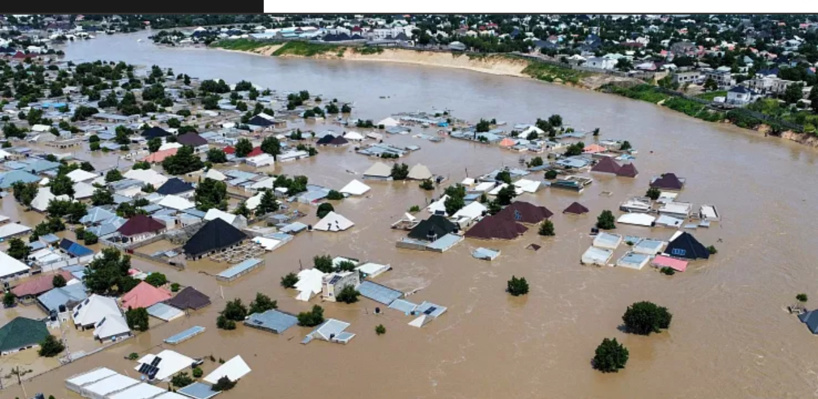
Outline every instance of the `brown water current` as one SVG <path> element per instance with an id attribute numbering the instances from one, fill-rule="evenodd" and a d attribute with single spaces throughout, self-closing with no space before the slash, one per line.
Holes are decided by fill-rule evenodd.
<path id="1" fill-rule="evenodd" d="M 388 227 L 410 207 L 442 194 L 423 192 L 415 182 L 374 182 L 367 196 L 335 202 L 335 209 L 357 224 L 343 233 L 302 233 L 286 246 L 266 255 L 267 265 L 227 285 L 197 271 L 218 272 L 227 264 L 190 264 L 184 272 L 134 259 L 134 265 L 146 271 L 163 271 L 171 281 L 191 285 L 211 296 L 213 305 L 186 318 L 159 325 L 122 344 L 24 382 L 29 396 L 40 391 L 61 398 L 76 397 L 64 388 L 64 378 L 103 365 L 135 377 L 134 362 L 123 359 L 129 352 L 159 352 L 163 339 L 196 324 L 208 331 L 171 349 L 193 357 L 209 356 L 228 359 L 239 353 L 253 370 L 225 398 L 311 398 L 330 394 L 337 398 L 647 398 L 805 398 L 818 393 L 818 347 L 805 327 L 784 310 L 799 291 L 818 298 L 818 239 L 810 217 L 816 213 L 815 171 L 818 154 L 815 150 L 733 127 L 703 122 L 642 102 L 528 80 L 429 67 L 273 58 L 211 50 L 158 48 L 138 40 L 147 34 L 104 36 L 67 47 L 67 58 L 76 61 L 101 59 L 167 67 L 200 78 L 223 78 L 230 83 L 243 79 L 279 90 L 298 90 L 355 101 L 355 116 L 379 120 L 394 112 L 451 108 L 457 117 L 472 120 L 486 117 L 521 124 L 557 113 L 579 131 L 600 127 L 604 138 L 628 139 L 640 152 L 635 163 L 641 174 L 635 179 L 599 176 L 583 194 L 547 189 L 519 197 L 552 209 L 557 237 L 541 239 L 533 226 L 523 238 L 508 242 L 483 242 L 467 239 L 443 255 L 396 249 L 393 243 L 405 234 Z M 325 253 L 393 265 L 393 269 L 375 280 L 403 291 L 422 289 L 408 299 L 416 302 L 428 300 L 448 307 L 448 312 L 420 330 L 406 324 L 412 319 L 392 310 L 375 316 L 376 303 L 365 299 L 353 305 L 323 303 L 325 316 L 347 321 L 356 337 L 347 345 L 299 342 L 310 329 L 295 326 L 281 336 L 240 326 L 234 331 L 217 331 L 214 320 L 226 301 L 238 297 L 249 303 L 258 291 L 277 299 L 279 308 L 296 314 L 314 305 L 298 301 L 278 284 L 281 276 Z M 601 210 L 616 210 L 623 199 L 644 193 L 651 177 L 663 172 L 674 172 L 688 180 L 679 200 L 717 205 L 724 220 L 693 234 L 706 245 L 715 244 L 720 252 L 708 261 L 694 263 L 687 271 L 668 278 L 647 267 L 641 271 L 580 266 L 579 257 L 592 241 L 587 235 Z M 388 136 L 387 142 L 422 147 L 401 161 L 411 165 L 421 163 L 453 182 L 507 165 L 517 166 L 519 154 L 452 139 L 437 144 L 409 136 Z M 276 166 L 276 173 L 309 175 L 310 181 L 339 189 L 373 162 L 348 148 L 322 149 L 316 158 Z M 669 331 L 647 337 L 626 334 L 618 330 L 625 307 L 643 299 L 668 307 L 674 317 Z M 631 350 L 627 368 L 615 374 L 601 374 L 589 366 L 595 348 L 604 337 L 615 337 Z M 516 299 L 503 291 L 510 276 L 525 276 L 532 287 L 529 295 Z M 668 239 L 671 229 L 619 226 L 617 233 Z M 492 263 L 471 258 L 470 251 L 479 246 L 501 249 L 502 255 Z M 578 217 L 560 213 L 575 199 L 590 208 L 592 213 Z M 4 199 L 3 213 L 19 219 L 13 199 Z M 2 398 L 23 397 L 19 386 L 0 392 Z M 543 245 L 539 252 L 524 249 L 530 242 Z M 388 333 L 378 337 L 373 329 L 382 323 Z M 316 222 L 313 208 L 304 223 Z M 204 367 L 207 373 L 216 366 L 208 360 Z"/>

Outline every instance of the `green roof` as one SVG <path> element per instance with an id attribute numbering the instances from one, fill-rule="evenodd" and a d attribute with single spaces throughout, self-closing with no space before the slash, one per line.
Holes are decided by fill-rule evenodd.
<path id="1" fill-rule="evenodd" d="M 17 317 L 0 328 L 0 351 L 4 351 L 15 350 L 19 348 L 40 343 L 50 334 L 44 322 L 22 317 Z"/>

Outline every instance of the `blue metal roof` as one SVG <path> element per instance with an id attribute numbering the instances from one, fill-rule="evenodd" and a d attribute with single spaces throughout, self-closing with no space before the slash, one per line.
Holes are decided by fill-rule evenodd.
<path id="1" fill-rule="evenodd" d="M 391 304 L 393 301 L 402 297 L 403 293 L 388 287 L 369 281 L 364 281 L 359 285 L 358 290 L 361 294 L 363 296 L 377 302 L 387 305 Z"/>
<path id="2" fill-rule="evenodd" d="M 389 306 L 389 308 L 395 309 L 404 313 L 408 315 L 409 314 L 416 309 L 417 305 L 411 302 L 401 299 L 395 299 Z"/>
<path id="3" fill-rule="evenodd" d="M 196 382 L 186 386 L 177 390 L 176 392 L 195 399 L 209 399 L 221 392 L 212 390 L 211 385 L 204 383 L 200 382 Z"/>
<path id="4" fill-rule="evenodd" d="M 45 308 L 49 311 L 59 311 L 59 305 L 66 305 L 68 308 L 69 302 L 78 303 L 87 298 L 86 287 L 81 283 L 77 283 L 53 289 L 41 295 L 37 298 L 44 308 Z"/>
<path id="5" fill-rule="evenodd" d="M 205 331 L 205 327 L 199 326 L 195 326 L 174 335 L 164 340 L 165 343 L 172 344 L 177 344 L 187 340 Z"/>
<path id="6" fill-rule="evenodd" d="M 278 334 L 282 333 L 291 327 L 297 324 L 298 320 L 297 317 L 273 309 L 259 314 L 251 314 L 244 324 L 249 326 L 272 331 Z"/>
<path id="7" fill-rule="evenodd" d="M 0 178 L 0 188 L 5 189 L 10 187 L 16 182 L 21 181 L 27 183 L 39 182 L 41 178 L 37 176 L 26 171 L 20 170 L 14 170 L 3 174 Z"/>

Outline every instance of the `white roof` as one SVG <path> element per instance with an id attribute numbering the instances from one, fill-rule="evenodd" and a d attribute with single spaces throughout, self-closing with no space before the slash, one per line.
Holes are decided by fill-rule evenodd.
<path id="1" fill-rule="evenodd" d="M 98 177 L 98 175 L 90 172 L 85 171 L 81 169 L 76 169 L 65 175 L 70 178 L 74 183 L 90 180 Z"/>
<path id="2" fill-rule="evenodd" d="M 448 200 L 448 195 L 444 194 L 440 199 L 430 204 L 427 208 L 428 211 L 432 214 L 439 213 L 437 212 L 442 212 L 445 214 L 446 210 L 445 209 L 445 202 L 447 198 Z"/>
<path id="3" fill-rule="evenodd" d="M 159 187 L 165 183 L 169 178 L 156 171 L 151 169 L 144 170 L 142 169 L 132 169 L 125 173 L 124 177 L 131 179 L 142 181 L 142 182 L 151 184 L 155 187 Z"/>
<path id="4" fill-rule="evenodd" d="M 342 193 L 346 193 L 352 195 L 362 195 L 370 190 L 370 186 L 367 185 L 361 182 L 356 179 L 354 179 L 350 182 L 339 191 Z"/>
<path id="5" fill-rule="evenodd" d="M 582 263 L 589 264 L 593 264 L 602 265 L 608 262 L 612 255 L 613 251 L 592 246 L 591 246 L 584 253 L 581 258 Z"/>
<path id="6" fill-rule="evenodd" d="M 219 181 L 223 181 L 227 179 L 227 178 L 223 173 L 218 170 L 210 168 L 207 172 L 206 172 L 204 177 L 207 178 Z"/>
<path id="7" fill-rule="evenodd" d="M 141 383 L 109 396 L 108 399 L 151 399 L 168 390 L 146 383 Z"/>
<path id="8" fill-rule="evenodd" d="M 40 187 L 37 194 L 30 204 L 32 208 L 41 212 L 46 210 L 51 200 L 69 201 L 70 197 L 66 195 L 55 196 L 51 191 L 50 187 Z"/>
<path id="9" fill-rule="evenodd" d="M 346 133 L 343 137 L 348 140 L 354 140 L 359 141 L 364 139 L 364 136 L 360 133 L 353 131 L 351 131 Z"/>
<path id="10" fill-rule="evenodd" d="M 255 190 L 271 189 L 275 188 L 273 186 L 276 179 L 272 177 L 269 177 L 254 183 L 250 185 L 250 189 Z"/>
<path id="11" fill-rule="evenodd" d="M 179 210 L 183 210 L 192 208 L 196 205 L 194 203 L 184 198 L 174 195 L 166 195 L 158 204 L 158 205 L 169 208 Z"/>
<path id="12" fill-rule="evenodd" d="M 112 393 L 120 391 L 139 383 L 140 381 L 117 373 L 117 374 L 111 376 L 86 386 L 82 388 L 84 394 L 83 396 L 89 397 L 102 398 Z"/>
<path id="13" fill-rule="evenodd" d="M 86 182 L 79 182 L 74 184 L 73 188 L 75 192 L 73 197 L 76 199 L 82 199 L 91 197 L 96 189 L 93 185 Z"/>
<path id="14" fill-rule="evenodd" d="M 258 166 L 263 166 L 273 164 L 275 160 L 273 156 L 269 154 L 265 153 L 245 159 L 248 164 L 252 164 Z"/>
<path id="15" fill-rule="evenodd" d="M 255 237 L 252 241 L 262 246 L 266 250 L 271 251 L 278 247 L 281 242 L 281 240 L 274 239 L 265 237 Z"/>
<path id="16" fill-rule="evenodd" d="M 685 220 L 668 215 L 662 214 L 656 219 L 656 224 L 669 226 L 674 227 L 680 227 Z"/>
<path id="17" fill-rule="evenodd" d="M 521 132 L 520 137 L 524 138 L 529 134 L 533 132 L 535 132 L 538 134 L 543 134 L 544 132 L 543 130 L 539 128 L 534 125 L 529 125 L 529 127 L 525 129 L 525 130 Z"/>
<path id="18" fill-rule="evenodd" d="M 314 226 L 314 230 L 323 231 L 330 231 L 334 232 L 346 230 L 354 226 L 353 222 L 341 215 L 335 212 L 330 212 Z"/>
<path id="19" fill-rule="evenodd" d="M 410 170 L 408 176 L 409 179 L 420 180 L 432 179 L 432 175 L 429 169 L 425 165 L 419 164 L 415 164 Z"/>
<path id="20" fill-rule="evenodd" d="M 487 211 L 487 207 L 478 201 L 474 201 L 457 211 L 452 217 L 456 218 L 465 217 L 470 219 L 474 219 L 482 215 L 484 211 Z"/>
<path id="21" fill-rule="evenodd" d="M 369 262 L 356 267 L 355 269 L 359 271 L 364 273 L 370 277 L 376 276 L 386 271 L 390 268 L 390 265 L 385 265 L 373 263 Z"/>
<path id="22" fill-rule="evenodd" d="M 526 179 L 521 179 L 513 183 L 515 187 L 525 192 L 530 193 L 534 193 L 540 188 L 541 184 L 540 182 Z"/>
<path id="23" fill-rule="evenodd" d="M 32 229 L 30 227 L 17 223 L 8 223 L 0 226 L 0 238 L 4 238 L 12 236 L 19 234 L 23 232 L 29 231 Z"/>
<path id="24" fill-rule="evenodd" d="M 0 150 L 0 159 L 4 159 L 10 156 L 12 155 L 10 153 L 5 151 L 1 149 Z"/>
<path id="25" fill-rule="evenodd" d="M 378 122 L 376 125 L 383 125 L 386 127 L 393 127 L 398 125 L 399 121 L 393 118 L 389 117 L 386 118 Z"/>
<path id="26" fill-rule="evenodd" d="M 424 325 L 429 323 L 432 319 L 431 317 L 425 314 L 423 314 L 408 323 L 411 326 L 419 328 L 424 326 Z"/>
<path id="27" fill-rule="evenodd" d="M 75 307 L 72 312 L 72 318 L 75 324 L 85 326 L 93 324 L 95 325 L 107 315 L 112 314 L 117 315 L 121 313 L 117 304 L 116 298 L 110 297 L 106 297 L 94 294 Z"/>
<path id="28" fill-rule="evenodd" d="M 160 146 L 158 150 L 158 151 L 162 151 L 177 148 L 181 148 L 183 145 L 177 142 L 172 142 L 168 143 L 165 143 Z"/>
<path id="29" fill-rule="evenodd" d="M 472 178 L 466 177 L 468 178 L 464 178 L 461 182 L 461 185 L 466 186 L 470 186 L 474 184 L 476 182 L 474 178 Z"/>
<path id="30" fill-rule="evenodd" d="M 106 367 L 102 367 L 80 374 L 73 376 L 66 380 L 66 383 L 79 387 L 86 385 L 117 374 L 116 372 Z"/>
<path id="31" fill-rule="evenodd" d="M 618 223 L 628 224 L 635 225 L 651 227 L 656 218 L 648 214 L 642 213 L 627 213 L 620 216 L 617 220 Z"/>
<path id="32" fill-rule="evenodd" d="M 236 219 L 237 215 L 225 212 L 215 208 L 210 208 L 204 216 L 204 220 L 209 221 L 214 219 L 219 218 L 232 225 Z"/>
<path id="33" fill-rule="evenodd" d="M 494 187 L 495 183 L 491 182 L 482 182 L 477 185 L 473 190 L 473 191 L 480 192 L 484 192 Z"/>
<path id="34" fill-rule="evenodd" d="M 20 261 L 12 257 L 4 252 L 0 251 L 0 278 L 24 272 L 30 269 L 27 265 Z"/>
<path id="35" fill-rule="evenodd" d="M 264 194 L 263 192 L 259 192 L 258 194 L 246 200 L 245 204 L 249 210 L 254 210 L 259 206 L 261 199 Z"/>
<path id="36" fill-rule="evenodd" d="M 129 332 L 130 328 L 128 327 L 126 319 L 120 314 L 106 314 L 99 322 L 95 324 L 94 337 L 103 340 L 107 338 L 117 336 Z"/>
<path id="37" fill-rule="evenodd" d="M 508 186 L 510 186 L 506 183 L 502 183 L 487 193 L 490 195 L 494 195 L 495 196 L 504 188 Z M 520 188 L 515 186 L 514 188 L 517 195 L 523 194 L 523 190 Z"/>
<path id="38" fill-rule="evenodd" d="M 660 213 L 667 213 L 679 215 L 687 215 L 691 212 L 692 208 L 692 204 L 688 203 L 678 202 L 666 202 L 659 210 Z"/>
<path id="39" fill-rule="evenodd" d="M 362 175 L 385 177 L 391 176 L 391 168 L 385 164 L 381 162 L 377 162 L 368 169 Z"/>
<path id="40" fill-rule="evenodd" d="M 614 250 L 619 246 L 623 239 L 622 235 L 608 233 L 604 232 L 600 232 L 593 240 L 593 246 L 601 248 Z"/>
<path id="41" fill-rule="evenodd" d="M 217 383 L 219 379 L 225 376 L 229 378 L 232 381 L 236 381 L 246 375 L 252 370 L 240 356 L 236 356 L 220 366 L 215 370 L 203 378 L 204 381 L 213 384 Z"/>
<path id="42" fill-rule="evenodd" d="M 156 355 L 152 354 L 147 354 L 137 361 L 139 363 L 133 368 L 138 371 L 142 364 L 150 364 L 157 357 L 162 358 L 157 367 L 160 368 L 159 369 L 155 377 L 156 380 L 164 380 L 189 367 L 196 361 L 194 359 L 171 350 L 164 350 Z"/>
<path id="43" fill-rule="evenodd" d="M 369 133 L 367 133 L 366 137 L 374 139 L 379 140 L 383 138 L 383 135 L 379 133 L 371 132 Z"/>
<path id="44" fill-rule="evenodd" d="M 306 269 L 300 271 L 298 274 L 299 281 L 295 284 L 295 289 L 300 292 L 295 298 L 302 301 L 308 301 L 314 295 L 322 291 L 322 278 L 326 274 L 317 269 Z"/>

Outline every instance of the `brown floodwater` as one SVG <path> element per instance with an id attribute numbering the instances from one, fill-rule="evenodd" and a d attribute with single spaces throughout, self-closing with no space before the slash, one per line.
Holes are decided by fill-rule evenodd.
<path id="1" fill-rule="evenodd" d="M 241 355 L 254 370 L 224 397 L 266 398 L 271 396 L 307 398 L 330 394 L 339 398 L 378 397 L 409 398 L 620 398 L 645 397 L 726 398 L 813 397 L 818 389 L 818 350 L 809 331 L 784 309 L 800 291 L 816 297 L 818 244 L 811 221 L 803 220 L 816 211 L 815 167 L 818 154 L 813 149 L 732 127 L 702 122 L 647 103 L 523 79 L 485 75 L 459 70 L 374 63 L 280 59 L 209 50 L 158 48 L 138 40 L 147 34 L 104 36 L 71 45 L 66 51 L 69 60 L 119 60 L 148 66 L 158 64 L 198 78 L 222 78 L 232 83 L 244 79 L 279 90 L 302 90 L 355 101 L 355 116 L 378 120 L 396 112 L 450 108 L 463 119 L 496 118 L 512 125 L 557 113 L 578 130 L 601 128 L 603 138 L 627 139 L 639 150 L 637 179 L 598 176 L 583 194 L 548 189 L 519 197 L 555 211 L 556 238 L 540 238 L 533 227 L 523 238 L 508 242 L 483 242 L 467 239 L 443 255 L 396 249 L 394 243 L 404 234 L 388 227 L 411 206 L 441 195 L 420 190 L 414 182 L 374 182 L 368 195 L 336 202 L 335 209 L 357 224 L 343 233 L 304 233 L 266 257 L 267 265 L 227 285 L 205 274 L 227 267 L 223 264 L 189 264 L 185 271 L 133 260 L 140 269 L 165 272 L 170 280 L 196 287 L 212 297 L 213 305 L 186 318 L 159 325 L 127 342 L 24 382 L 28 393 L 42 391 L 60 398 L 74 397 L 64 387 L 64 378 L 103 365 L 135 377 L 134 363 L 123 358 L 131 352 L 159 351 L 162 340 L 193 325 L 206 326 L 207 332 L 172 348 L 192 357 Z M 326 316 L 347 321 L 356 337 L 347 345 L 299 342 L 310 329 L 294 327 L 280 336 L 240 326 L 231 333 L 215 329 L 215 317 L 227 300 L 239 297 L 247 303 L 260 291 L 278 300 L 279 309 L 297 313 L 314 305 L 293 300 L 294 293 L 280 288 L 280 277 L 323 253 L 391 264 L 394 269 L 374 280 L 405 291 L 422 289 L 409 298 L 415 302 L 426 300 L 448 307 L 448 313 L 419 330 L 406 324 L 412 319 L 392 310 L 375 316 L 376 303 L 365 299 L 354 305 L 324 303 Z M 668 278 L 646 267 L 641 271 L 580 266 L 579 257 L 592 241 L 587 235 L 601 209 L 613 209 L 630 196 L 643 194 L 651 177 L 669 170 L 688 179 L 679 200 L 717 205 L 724 220 L 693 234 L 706 245 L 715 244 L 720 252 L 708 261 L 694 263 L 687 271 Z M 388 137 L 387 142 L 421 146 L 401 162 L 421 163 L 454 182 L 506 165 L 517 165 L 519 155 L 493 147 L 449 139 L 436 144 L 409 136 Z M 313 159 L 275 166 L 276 173 L 307 174 L 312 182 L 340 188 L 374 161 L 341 148 L 323 150 Z M 625 307 L 645 299 L 668 307 L 674 316 L 669 331 L 647 337 L 625 334 L 618 329 Z M 615 337 L 631 350 L 627 368 L 616 374 L 596 373 L 589 364 L 596 347 L 604 337 Z M 503 291 L 510 276 L 525 276 L 532 287 L 528 296 L 514 299 Z M 674 232 L 670 229 L 620 226 L 616 232 L 667 239 Z M 473 259 L 469 252 L 480 245 L 503 251 L 492 263 Z M 576 199 L 592 210 L 580 217 L 562 215 L 560 211 Z M 3 398 L 23 394 L 17 386 L 0 393 Z M 378 337 L 373 330 L 382 323 L 388 333 Z M 543 245 L 537 252 L 524 249 L 530 242 Z M 314 208 L 304 222 L 315 223 Z"/>

